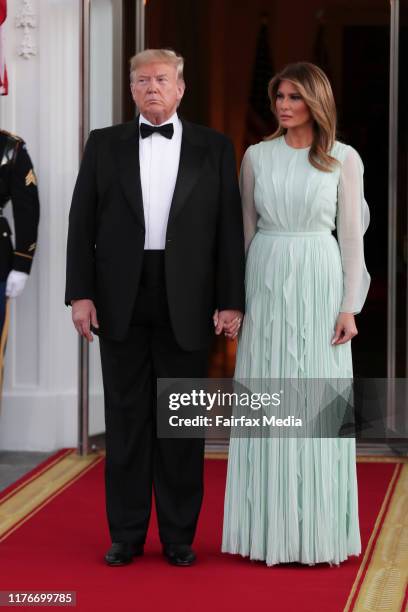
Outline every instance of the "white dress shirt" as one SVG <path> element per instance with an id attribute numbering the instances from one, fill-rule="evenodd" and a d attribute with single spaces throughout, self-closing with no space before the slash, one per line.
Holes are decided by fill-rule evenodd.
<path id="1" fill-rule="evenodd" d="M 173 137 L 169 139 L 158 133 L 154 133 L 143 140 L 139 134 L 139 152 L 140 172 L 145 222 L 145 250 L 165 249 L 166 232 L 170 208 L 176 183 L 179 165 L 182 135 L 182 124 L 176 112 L 164 124 L 173 123 L 174 129 Z M 153 125 L 141 114 L 138 122 Z"/>

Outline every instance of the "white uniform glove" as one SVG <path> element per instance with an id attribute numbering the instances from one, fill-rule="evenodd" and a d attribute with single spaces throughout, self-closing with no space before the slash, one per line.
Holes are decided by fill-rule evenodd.
<path id="1" fill-rule="evenodd" d="M 21 294 L 24 289 L 28 276 L 26 273 L 18 271 L 12 270 L 9 274 L 7 278 L 6 291 L 6 296 L 10 298 L 16 298 Z"/>

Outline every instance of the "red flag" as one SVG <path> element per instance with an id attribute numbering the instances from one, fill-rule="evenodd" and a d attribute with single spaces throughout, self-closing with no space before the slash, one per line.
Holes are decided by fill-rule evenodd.
<path id="1" fill-rule="evenodd" d="M 0 0 L 0 25 L 3 24 L 6 18 L 7 14 L 7 0 Z"/>
<path id="2" fill-rule="evenodd" d="M 4 23 L 6 19 L 7 15 L 7 0 L 0 0 L 0 95 L 8 95 L 8 84 L 7 71 L 5 62 L 4 47 Z"/>

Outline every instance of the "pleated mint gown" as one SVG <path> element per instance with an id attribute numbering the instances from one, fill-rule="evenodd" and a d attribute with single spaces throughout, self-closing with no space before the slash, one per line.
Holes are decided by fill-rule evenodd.
<path id="1" fill-rule="evenodd" d="M 366 296 L 370 279 L 364 264 L 363 235 L 368 223 L 368 210 L 363 193 L 363 167 L 357 152 L 349 146 L 336 142 L 331 153 L 340 162 L 333 172 L 322 172 L 313 167 L 308 160 L 309 149 L 291 148 L 282 137 L 250 147 L 244 157 L 241 173 L 245 234 L 248 246 L 246 273 L 246 312 L 238 346 L 235 379 L 316 378 L 352 378 L 351 342 L 337 346 L 330 345 L 339 311 L 359 313 Z M 358 555 L 361 550 L 359 530 L 355 440 L 351 439 L 248 438 L 230 439 L 224 514 L 222 551 L 239 554 L 271 565 L 287 562 L 339 564 L 350 555 Z M 336 225 L 339 243 L 331 234 Z"/>

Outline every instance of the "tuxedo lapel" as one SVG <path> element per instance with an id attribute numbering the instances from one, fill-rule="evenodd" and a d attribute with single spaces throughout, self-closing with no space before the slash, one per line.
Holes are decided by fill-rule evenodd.
<path id="1" fill-rule="evenodd" d="M 170 210 L 168 225 L 170 225 L 185 205 L 192 190 L 199 177 L 206 153 L 206 148 L 194 139 L 194 128 L 188 122 L 182 121 L 183 129 L 178 173 Z"/>
<path id="2" fill-rule="evenodd" d="M 132 123 L 128 125 L 125 133 L 114 145 L 114 156 L 117 163 L 121 185 L 129 204 L 136 216 L 141 226 L 144 227 L 144 213 L 140 174 L 139 151 L 139 118 L 137 117 Z"/>

